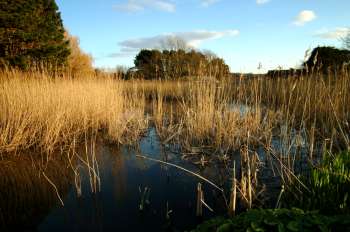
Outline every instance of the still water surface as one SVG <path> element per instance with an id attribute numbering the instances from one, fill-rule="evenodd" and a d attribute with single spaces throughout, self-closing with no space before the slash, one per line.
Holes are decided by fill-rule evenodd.
<path id="1" fill-rule="evenodd" d="M 32 209 L 24 209 L 26 215 L 15 215 L 10 223 L 6 217 L 4 207 L 0 212 L 5 221 L 0 221 L 3 225 L 4 230 L 20 229 L 30 231 L 160 231 L 182 231 L 192 229 L 202 220 L 224 213 L 224 203 L 221 193 L 210 185 L 203 183 L 205 201 L 215 212 L 211 212 L 204 207 L 203 218 L 196 217 L 196 199 L 197 185 L 201 180 L 173 167 L 162 165 L 156 162 L 135 157 L 139 154 L 176 164 L 198 173 L 215 182 L 221 180 L 222 184 L 227 183 L 230 178 L 220 168 L 213 166 L 208 166 L 202 169 L 181 159 L 181 155 L 169 152 L 165 152 L 159 141 L 154 128 L 150 128 L 148 133 L 139 143 L 138 149 L 124 146 L 120 148 L 104 145 L 97 145 L 97 160 L 99 168 L 101 183 L 101 190 L 96 193 L 91 193 L 89 177 L 86 170 L 81 169 L 82 183 L 82 194 L 79 198 L 71 177 L 66 192 L 62 195 L 64 206 L 60 204 L 52 186 L 48 186 L 46 191 L 51 191 L 50 196 L 54 204 L 48 204 L 47 209 L 39 211 L 44 214 L 37 218 L 35 207 L 44 207 L 42 201 L 35 197 L 38 201 L 27 206 Z M 148 200 L 150 204 L 145 204 L 144 210 L 140 211 L 140 205 L 142 193 L 146 187 L 150 190 Z M 0 190 L 0 201 L 15 201 L 9 196 L 5 200 Z M 25 207 L 26 199 L 19 204 L 15 202 L 14 207 Z M 22 210 L 13 210 L 17 214 L 24 214 Z M 57 183 L 60 177 L 52 178 L 53 182 Z M 34 184 L 31 188 L 40 188 Z M 36 191 L 29 189 L 28 193 Z M 5 205 L 0 202 L 0 206 Z"/>
<path id="2" fill-rule="evenodd" d="M 225 202 L 221 192 L 201 179 L 176 168 L 143 158 L 137 157 L 140 155 L 178 165 L 206 178 L 225 190 L 228 199 L 232 172 L 233 161 L 236 161 L 236 175 L 240 168 L 240 152 L 231 154 L 230 161 L 225 163 L 210 160 L 204 167 L 182 159 L 182 154 L 178 153 L 176 146 L 162 145 L 154 127 L 150 127 L 145 135 L 136 146 L 113 146 L 100 142 L 96 144 L 95 154 L 100 180 L 99 191 L 92 193 L 90 180 L 86 165 L 82 161 L 76 160 L 73 165 L 65 159 L 50 160 L 47 165 L 45 160 L 34 161 L 31 155 L 22 155 L 12 161 L 0 160 L 0 231 L 153 231 L 182 231 L 192 229 L 203 220 L 226 213 Z M 268 167 L 270 163 L 266 160 L 264 149 L 262 147 L 255 149 L 262 163 L 259 172 L 259 181 L 264 187 L 264 204 L 268 207 L 274 207 L 279 190 L 280 178 Z M 202 183 L 204 192 L 204 200 L 212 208 L 213 212 L 204 207 L 203 218 L 196 217 L 197 183 Z M 81 196 L 78 196 L 73 171 L 76 166 L 81 178 Z M 275 149 L 280 150 L 286 146 L 280 140 L 273 140 L 272 145 Z M 52 185 L 44 178 L 43 171 L 56 186 L 64 206 L 60 202 L 56 192 Z M 201 154 L 190 154 L 191 160 L 201 160 Z M 81 158 L 92 153 L 83 149 L 77 151 L 82 153 Z M 38 169 L 39 162 L 48 168 Z M 144 197 L 145 189 L 148 189 L 148 197 Z M 238 201 L 238 210 L 242 210 Z"/>

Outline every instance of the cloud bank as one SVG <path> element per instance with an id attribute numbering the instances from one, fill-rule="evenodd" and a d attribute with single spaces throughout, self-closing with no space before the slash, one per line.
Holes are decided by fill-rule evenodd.
<path id="1" fill-rule="evenodd" d="M 123 12 L 132 13 L 143 11 L 147 9 L 151 9 L 165 12 L 169 12 L 171 13 L 176 11 L 176 5 L 174 1 L 172 0 L 127 0 L 126 2 L 118 4 L 113 6 L 116 10 Z M 208 7 L 222 0 L 198 0 L 200 5 L 203 7 Z M 256 0 L 259 1 L 271 1 L 269 0 Z"/>
<path id="2" fill-rule="evenodd" d="M 340 39 L 344 37 L 349 33 L 350 33 L 350 28 L 348 27 L 339 27 L 332 30 L 330 30 L 324 29 L 315 33 L 315 36 L 326 39 Z"/>
<path id="3" fill-rule="evenodd" d="M 239 30 L 208 31 L 210 30 L 195 30 L 197 31 L 181 32 L 163 34 L 151 37 L 147 37 L 132 39 L 125 40 L 118 43 L 121 48 L 119 52 L 109 55 L 109 57 L 122 57 L 129 56 L 133 55 L 142 49 L 168 49 L 167 44 L 172 41 L 176 42 L 177 40 L 181 42 L 187 48 L 198 48 L 204 41 L 217 39 L 225 37 L 234 37 L 239 35 Z"/>
<path id="4" fill-rule="evenodd" d="M 135 12 L 143 11 L 146 9 L 155 9 L 160 11 L 169 12 L 175 12 L 176 10 L 176 5 L 172 2 L 168 0 L 128 0 L 127 2 L 120 4 L 115 5 L 114 8 L 119 11 L 132 13 Z"/>
<path id="5" fill-rule="evenodd" d="M 309 22 L 310 22 L 316 19 L 317 16 L 316 15 L 313 11 L 309 10 L 303 10 L 297 15 L 293 23 L 294 25 L 298 26 L 302 26 Z"/>

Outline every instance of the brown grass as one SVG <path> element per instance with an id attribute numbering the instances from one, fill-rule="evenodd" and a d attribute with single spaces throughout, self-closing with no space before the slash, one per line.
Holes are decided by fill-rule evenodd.
<path id="1" fill-rule="evenodd" d="M 60 78 L 52 79 L 43 74 L 33 73 L 23 73 L 15 71 L 0 72 L 0 152 L 15 152 L 34 148 L 49 153 L 74 141 L 84 139 L 89 132 L 104 130 L 109 140 L 120 143 L 124 143 L 136 138 L 147 125 L 144 115 L 144 98 L 133 98 L 126 94 L 122 83 L 108 78 L 104 79 L 89 78 L 79 79 Z"/>
<path id="2" fill-rule="evenodd" d="M 234 95 L 243 99 L 250 104 L 258 104 L 268 109 L 275 111 L 281 111 L 283 122 L 289 129 L 294 128 L 298 130 L 306 130 L 308 135 L 308 139 L 312 141 L 312 137 L 320 141 L 328 139 L 333 139 L 338 149 L 343 149 L 349 147 L 349 133 L 350 111 L 348 107 L 350 100 L 350 77 L 348 72 L 344 72 L 332 75 L 325 75 L 318 73 L 298 78 L 280 78 L 276 79 L 264 78 L 249 80 L 245 80 L 241 82 L 239 90 Z"/>
<path id="3" fill-rule="evenodd" d="M 150 85 L 155 92 L 153 100 L 153 112 L 158 126 L 164 131 L 169 128 L 167 138 L 178 123 L 182 123 L 182 140 L 194 145 L 210 145 L 214 147 L 232 148 L 236 149 L 245 144 L 249 132 L 251 138 L 250 142 L 267 144 L 274 136 L 284 140 L 289 145 L 300 143 L 303 139 L 305 144 L 309 145 L 311 156 L 315 151 L 316 145 L 327 143 L 327 149 L 345 149 L 349 147 L 350 113 L 348 106 L 350 99 L 350 77 L 346 71 L 335 76 L 318 74 L 297 78 L 292 77 L 272 79 L 264 76 L 257 78 L 246 79 L 242 76 L 240 80 L 231 80 L 215 81 L 208 79 L 201 81 L 191 81 L 183 85 L 176 83 L 170 83 L 154 82 Z M 177 109 L 177 120 L 169 120 L 172 116 L 165 108 L 167 98 L 171 94 L 176 95 L 177 103 L 182 107 L 172 107 L 170 110 Z M 240 112 L 242 105 L 244 112 Z"/>
<path id="4" fill-rule="evenodd" d="M 16 71 L 0 72 L 0 155 L 32 149 L 50 154 L 57 150 L 66 148 L 74 154 L 74 144 L 84 141 L 86 149 L 86 158 L 82 158 L 89 170 L 92 191 L 98 191 L 99 180 L 98 164 L 93 157 L 89 161 L 88 150 L 94 151 L 95 142 L 98 135 L 113 143 L 129 143 L 137 141 L 140 135 L 148 125 L 148 118 L 144 112 L 151 113 L 158 132 L 163 143 L 173 143 L 181 145 L 181 152 L 186 156 L 196 157 L 195 163 L 205 166 L 213 156 L 225 161 L 229 160 L 234 151 L 239 151 L 242 157 L 240 182 L 236 183 L 241 199 L 248 208 L 253 206 L 261 188 L 257 180 L 259 159 L 255 152 L 258 147 L 264 148 L 266 156 L 265 164 L 270 161 L 270 166 L 275 168 L 286 186 L 295 179 L 295 162 L 303 156 L 307 155 L 311 164 L 315 155 L 320 155 L 326 150 L 340 150 L 349 149 L 350 121 L 350 79 L 348 71 L 336 75 L 315 73 L 308 76 L 271 79 L 263 76 L 258 78 L 223 79 L 219 81 L 209 78 L 172 81 L 129 81 L 115 80 L 103 75 L 99 77 L 71 79 L 67 77 L 53 79 L 44 74 L 32 73 L 23 73 Z M 79 173 L 75 172 L 76 185 L 79 190 Z M 277 141 L 281 146 L 276 146 Z"/>
<path id="5" fill-rule="evenodd" d="M 272 79 L 265 76 L 250 79 L 242 77 L 238 80 L 226 80 L 218 81 L 207 79 L 200 81 L 190 81 L 182 90 L 183 95 L 177 97 L 177 103 L 172 103 L 169 108 L 166 99 L 166 91 L 158 91 L 153 100 L 153 112 L 155 124 L 163 142 L 180 144 L 183 156 L 197 164 L 204 165 L 216 158 L 227 162 L 235 151 L 239 151 L 243 157 L 242 148 L 249 147 L 253 152 L 262 147 L 265 151 L 265 167 L 269 166 L 274 174 L 280 176 L 285 186 L 298 180 L 296 173 L 301 172 L 300 167 L 307 162 L 315 166 L 326 150 L 336 151 L 350 149 L 349 139 L 350 131 L 350 111 L 348 105 L 350 101 L 350 78 L 348 72 L 343 72 L 336 75 L 315 73 L 302 77 L 293 77 Z M 257 174 L 251 175 L 259 169 L 251 169 L 257 161 L 252 161 L 247 172 L 241 175 L 240 192 L 241 199 L 246 199 L 248 208 L 252 205 L 261 186 L 250 184 L 255 182 Z M 162 82 L 152 88 L 162 89 Z M 245 112 L 240 112 L 240 105 L 246 107 Z"/>

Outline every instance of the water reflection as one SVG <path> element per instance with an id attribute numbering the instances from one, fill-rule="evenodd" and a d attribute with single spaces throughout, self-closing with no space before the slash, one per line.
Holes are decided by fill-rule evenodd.
<path id="1" fill-rule="evenodd" d="M 190 164 L 184 162 L 175 154 L 166 154 L 160 144 L 153 128 L 151 128 L 146 137 L 141 140 L 138 147 L 114 147 L 98 144 L 99 153 L 97 157 L 100 169 L 101 191 L 95 194 L 91 194 L 87 172 L 82 174 L 82 196 L 78 198 L 73 187 L 64 202 L 65 206 L 55 208 L 38 227 L 38 231 L 108 231 L 112 230 L 119 231 L 139 231 L 143 230 L 160 231 L 181 231 L 194 227 L 198 221 L 195 215 L 196 189 L 198 179 L 180 171 L 151 161 L 137 158 L 134 154 L 141 154 L 178 164 L 196 172 L 211 173 L 217 171 L 208 169 L 200 170 Z M 207 210 L 203 213 L 205 219 L 220 213 L 224 210 L 223 203 L 221 196 L 216 190 L 204 183 L 205 197 L 206 202 L 216 211 L 212 213 Z M 145 187 L 150 188 L 149 203 L 143 211 L 139 211 L 142 192 Z M 167 206 L 172 212 L 168 221 L 167 216 Z"/>
<path id="2" fill-rule="evenodd" d="M 231 163 L 216 162 L 211 161 L 209 165 L 201 166 L 181 159 L 181 155 L 174 150 L 162 145 L 154 127 L 151 127 L 145 136 L 139 142 L 137 146 L 113 146 L 98 142 L 77 148 L 75 156 L 71 155 L 57 155 L 47 163 L 40 159 L 27 158 L 32 156 L 26 155 L 0 162 L 0 231 L 26 230 L 43 231 L 139 231 L 143 230 L 162 231 L 181 231 L 195 227 L 199 222 L 196 216 L 196 191 L 198 182 L 202 182 L 205 201 L 214 210 L 214 214 L 205 208 L 203 220 L 216 215 L 221 215 L 226 213 L 224 201 L 221 192 L 196 177 L 177 169 L 160 163 L 136 157 L 141 155 L 178 165 L 201 175 L 207 178 L 226 190 L 230 189 Z M 279 186 L 279 177 L 272 173 L 263 147 L 256 150 L 266 167 L 261 167 L 259 181 L 265 185 L 270 206 L 275 204 L 276 186 Z M 88 169 L 86 163 L 94 163 L 98 169 L 97 173 L 101 188 L 96 193 L 92 193 L 91 180 L 92 169 Z M 146 188 L 149 189 L 149 204 L 144 204 L 144 210 L 140 211 L 140 204 L 142 200 L 142 194 Z M 64 206 L 62 206 L 53 187 L 42 175 L 43 171 L 56 186 L 60 196 L 63 200 Z M 240 170 L 240 153 L 232 153 L 231 162 L 236 161 L 238 174 Z M 78 193 L 76 186 L 77 173 L 81 182 L 81 197 Z M 166 214 L 171 210 L 172 214 Z"/>
<path id="3" fill-rule="evenodd" d="M 72 178 L 71 172 L 65 167 L 67 167 L 63 159 L 51 160 L 43 165 L 41 159 L 34 159 L 32 155 L 30 160 L 24 153 L 23 156 L 18 157 L 16 156 L 0 161 L 0 231 L 34 230 L 50 211 L 53 208 L 59 204 L 56 191 L 43 175 L 44 172 L 46 177 L 55 183 L 59 195 L 63 197 L 67 195 Z"/>

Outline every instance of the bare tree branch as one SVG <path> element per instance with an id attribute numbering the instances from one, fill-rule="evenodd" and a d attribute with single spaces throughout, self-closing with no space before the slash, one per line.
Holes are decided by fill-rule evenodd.
<path id="1" fill-rule="evenodd" d="M 341 39 L 343 43 L 344 48 L 348 50 L 350 50 L 350 30 L 345 37 L 344 35 L 343 39 L 342 37 Z"/>

